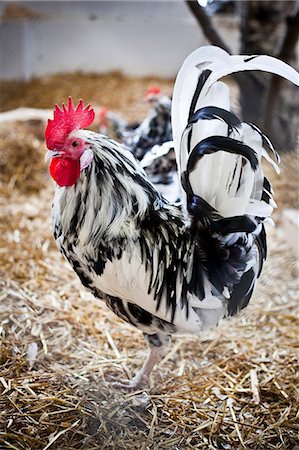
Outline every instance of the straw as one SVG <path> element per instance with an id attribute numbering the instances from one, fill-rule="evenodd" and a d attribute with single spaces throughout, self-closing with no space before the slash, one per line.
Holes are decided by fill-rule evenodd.
<path id="1" fill-rule="evenodd" d="M 86 292 L 75 275 L 60 255 L 52 238 L 50 215 L 53 187 L 43 160 L 42 124 L 16 124 L 0 131 L 2 178 L 0 193 L 1 220 L 0 225 L 1 288 L 0 304 L 0 448 L 22 450 L 129 449 L 291 449 L 296 448 L 298 428 L 297 406 L 298 392 L 298 282 L 297 261 L 285 242 L 279 218 L 283 207 L 298 207 L 297 178 L 298 153 L 282 156 L 282 177 L 272 176 L 280 210 L 276 214 L 277 228 L 268 230 L 269 256 L 249 307 L 238 316 L 222 322 L 216 330 L 197 337 L 177 337 L 163 363 L 153 371 L 147 394 L 114 390 L 108 381 L 111 376 L 122 378 L 135 373 L 142 365 L 147 349 L 141 333 L 119 319 L 101 302 Z M 23 97 L 26 106 L 51 107 L 51 102 L 67 98 L 68 94 L 86 97 L 83 88 L 87 78 L 79 74 L 60 78 L 49 77 L 24 85 L 16 85 L 13 98 L 11 85 L 7 86 L 6 105 L 20 106 Z M 125 100 L 133 98 L 129 108 L 141 111 L 135 92 L 139 95 L 146 87 L 144 81 L 125 79 L 116 73 L 105 87 L 101 84 L 104 78 L 93 76 L 94 94 L 100 89 L 115 110 L 125 110 Z M 118 102 L 113 91 L 118 84 L 125 87 Z M 172 83 L 164 82 L 170 91 Z"/>

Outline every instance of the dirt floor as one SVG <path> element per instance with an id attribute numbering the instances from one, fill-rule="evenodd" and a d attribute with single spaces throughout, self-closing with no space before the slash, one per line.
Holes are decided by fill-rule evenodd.
<path id="1" fill-rule="evenodd" d="M 0 330 L 0 448 L 21 450 L 74 449 L 243 449 L 296 449 L 298 433 L 298 275 L 296 258 L 284 240 L 281 217 L 284 207 L 298 207 L 298 153 L 283 156 L 281 177 L 271 173 L 279 207 L 274 216 L 278 227 L 269 230 L 269 253 L 267 263 L 249 307 L 239 316 L 223 322 L 215 331 L 197 338 L 193 337 L 176 338 L 168 355 L 152 375 L 151 386 L 146 392 L 125 393 L 111 389 L 108 379 L 110 375 L 131 376 L 141 365 L 147 351 L 141 333 L 121 321 L 100 302 L 86 292 L 59 253 L 52 238 L 50 215 L 53 185 L 44 162 L 43 124 L 32 121 L 25 124 L 2 125 L 0 129 L 0 200 L 1 216 L 0 229 L 1 275 Z M 51 77 L 26 84 L 2 84 L 1 110 L 24 106 L 51 108 L 55 102 L 65 101 L 68 95 L 119 111 L 132 120 L 142 117 L 147 107 L 141 100 L 150 82 L 157 82 L 167 94 L 171 93 L 172 81 L 128 79 L 119 74 L 104 77 L 74 75 Z"/>

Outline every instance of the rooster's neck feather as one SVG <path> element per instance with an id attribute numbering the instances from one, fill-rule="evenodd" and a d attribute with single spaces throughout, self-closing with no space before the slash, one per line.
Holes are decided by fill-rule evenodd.
<path id="1" fill-rule="evenodd" d="M 94 246 L 102 240 L 108 241 L 118 239 L 136 239 L 139 232 L 137 225 L 141 222 L 150 210 L 158 210 L 163 207 L 164 201 L 154 187 L 147 179 L 143 170 L 128 150 L 125 149 L 115 142 L 98 134 L 88 131 L 84 138 L 94 152 L 94 157 L 91 165 L 82 172 L 78 181 L 74 186 L 66 188 L 57 188 L 54 205 L 53 216 L 55 223 L 55 217 L 59 217 L 60 223 L 65 235 L 72 235 L 76 234 L 75 239 L 83 246 L 87 245 L 92 241 Z"/>

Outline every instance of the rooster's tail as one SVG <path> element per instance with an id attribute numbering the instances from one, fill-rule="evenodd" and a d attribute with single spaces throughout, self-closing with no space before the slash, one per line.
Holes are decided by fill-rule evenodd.
<path id="1" fill-rule="evenodd" d="M 230 88 L 218 79 L 238 71 L 260 70 L 279 75 L 299 85 L 299 75 L 295 70 L 281 61 L 269 56 L 232 56 L 220 48 L 208 46 L 194 51 L 185 61 L 177 77 L 173 97 L 172 115 L 174 139 L 179 171 L 186 196 L 188 210 L 193 214 L 200 197 L 223 218 L 245 215 L 256 216 L 264 219 L 270 217 L 274 206 L 270 184 L 263 175 L 261 163 L 262 156 L 266 159 L 278 170 L 277 164 L 279 159 L 268 138 L 255 126 L 241 121 L 230 110 Z M 266 148 L 272 152 L 271 159 Z"/>
<path id="2" fill-rule="evenodd" d="M 185 61 L 177 77 L 174 89 L 172 108 L 172 120 L 175 148 L 179 172 L 185 196 L 185 206 L 189 213 L 193 224 L 206 237 L 199 242 L 206 242 L 206 272 L 209 277 L 209 287 L 201 296 L 206 297 L 216 292 L 223 293 L 230 286 L 228 314 L 233 314 L 248 303 L 255 280 L 259 273 L 266 255 L 266 243 L 263 225 L 264 220 L 271 221 L 271 214 L 275 206 L 271 185 L 264 175 L 261 162 L 263 157 L 278 171 L 279 158 L 270 141 L 256 126 L 244 122 L 231 112 L 229 87 L 219 79 L 235 72 L 251 70 L 260 70 L 279 75 L 299 86 L 299 74 L 286 64 L 272 57 L 264 56 L 232 56 L 220 48 L 208 46 L 194 51 Z M 258 258 L 252 245 L 255 240 L 259 253 Z"/>

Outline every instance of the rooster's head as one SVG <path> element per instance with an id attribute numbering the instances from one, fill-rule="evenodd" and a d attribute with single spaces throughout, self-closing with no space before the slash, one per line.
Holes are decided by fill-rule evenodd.
<path id="1" fill-rule="evenodd" d="M 153 103 L 157 101 L 161 96 L 161 91 L 159 87 L 154 85 L 151 85 L 147 90 L 145 94 L 145 101 L 149 103 Z"/>
<path id="2" fill-rule="evenodd" d="M 67 108 L 63 103 L 62 109 L 55 105 L 53 121 L 49 119 L 45 133 L 46 143 L 48 149 L 46 160 L 51 159 L 50 168 L 50 174 L 59 186 L 71 186 L 76 183 L 81 171 L 91 163 L 93 156 L 90 146 L 84 139 L 84 131 L 81 129 L 88 126 L 93 122 L 95 115 L 94 110 L 90 108 L 90 105 L 84 108 L 82 99 L 80 100 L 76 108 L 71 97 L 69 97 Z"/>

